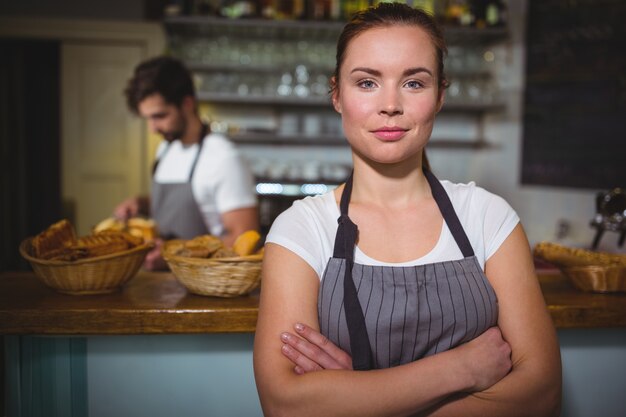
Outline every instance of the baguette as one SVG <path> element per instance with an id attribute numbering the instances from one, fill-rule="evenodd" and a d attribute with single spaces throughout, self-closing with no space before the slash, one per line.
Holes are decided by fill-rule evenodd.
<path id="1" fill-rule="evenodd" d="M 588 266 L 594 265 L 601 266 L 626 266 L 626 255 L 616 254 L 612 254 L 604 252 L 599 252 L 578 248 L 569 247 L 550 242 L 540 242 L 535 247 L 533 252 L 535 256 L 559 267 Z"/>

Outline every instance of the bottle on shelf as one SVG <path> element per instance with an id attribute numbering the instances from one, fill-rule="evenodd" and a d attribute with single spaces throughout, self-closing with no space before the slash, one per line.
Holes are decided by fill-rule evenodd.
<path id="1" fill-rule="evenodd" d="M 467 0 L 446 0 L 443 12 L 443 22 L 448 25 L 455 26 L 471 26 L 474 22 L 474 16 Z"/>
<path id="2" fill-rule="evenodd" d="M 341 0 L 341 18 L 345 20 L 349 20 L 353 14 L 361 10 L 368 8 L 370 5 L 370 0 Z"/>
<path id="3" fill-rule="evenodd" d="M 497 27 L 506 25 L 507 17 L 507 12 L 505 3 L 501 0 L 497 0 L 495 1 L 489 1 L 486 10 L 486 20 L 487 26 Z"/>

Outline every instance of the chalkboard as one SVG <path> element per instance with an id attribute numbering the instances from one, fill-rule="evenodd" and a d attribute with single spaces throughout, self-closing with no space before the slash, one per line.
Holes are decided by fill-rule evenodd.
<path id="1" fill-rule="evenodd" d="M 529 0 L 526 38 L 527 42 L 526 85 L 523 122 L 522 183 L 535 184 L 592 189 L 606 189 L 626 185 L 626 0 Z"/>

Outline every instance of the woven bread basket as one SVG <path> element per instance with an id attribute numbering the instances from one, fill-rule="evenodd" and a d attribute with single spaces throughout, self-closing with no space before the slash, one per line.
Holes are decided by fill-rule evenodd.
<path id="1" fill-rule="evenodd" d="M 81 259 L 74 261 L 55 261 L 38 259 L 32 256 L 31 238 L 27 238 L 20 245 L 19 250 L 21 254 L 31 265 L 36 276 L 46 285 L 60 292 L 75 295 L 81 295 L 102 294 L 114 292 L 136 275 L 143 262 L 146 255 L 154 245 L 149 242 L 125 251 L 103 256 Z"/>
<path id="2" fill-rule="evenodd" d="M 165 259 L 173 273 L 182 285 L 194 294 L 230 298 L 248 294 L 259 286 L 261 277 L 262 254 L 238 257 L 222 258 L 196 258 L 179 256 L 171 253 L 167 249 L 163 251 Z"/>
<path id="3" fill-rule="evenodd" d="M 592 266 L 584 266 L 566 267 L 562 268 L 562 272 L 568 277 L 574 286 L 583 291 L 604 293 L 617 292 L 626 292 L 626 266 L 619 265 L 601 266 L 594 265 Z"/>

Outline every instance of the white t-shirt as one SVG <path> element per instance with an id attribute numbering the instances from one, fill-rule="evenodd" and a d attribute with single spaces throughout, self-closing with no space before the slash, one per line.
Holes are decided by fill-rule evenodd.
<path id="1" fill-rule="evenodd" d="M 205 137 L 192 180 L 192 192 L 211 234 L 219 236 L 223 233 L 223 225 L 221 219 L 221 213 L 242 208 L 252 207 L 257 204 L 253 177 L 245 162 L 232 142 L 222 134 L 210 133 Z M 181 141 L 177 140 L 170 144 L 169 148 L 158 165 L 154 178 L 157 183 L 174 183 L 187 182 L 193 162 L 198 151 L 198 144 L 184 146 Z M 161 157 L 168 144 L 164 141 L 157 148 L 157 158 Z"/>
<path id="2" fill-rule="evenodd" d="M 332 256 L 340 212 L 332 191 L 323 194 L 297 201 L 274 221 L 266 240 L 284 247 L 298 255 L 313 268 L 321 279 L 328 260 Z M 520 220 L 516 213 L 504 199 L 477 186 L 472 182 L 465 184 L 455 184 L 448 181 L 440 181 L 449 197 L 482 268 L 489 257 L 494 254 Z M 438 241 L 433 249 L 427 254 L 417 259 L 401 263 L 386 263 L 370 258 L 357 247 L 355 251 L 355 263 L 367 265 L 398 266 L 411 266 L 460 259 L 464 258 L 445 221 L 444 221 L 442 230 Z"/>

